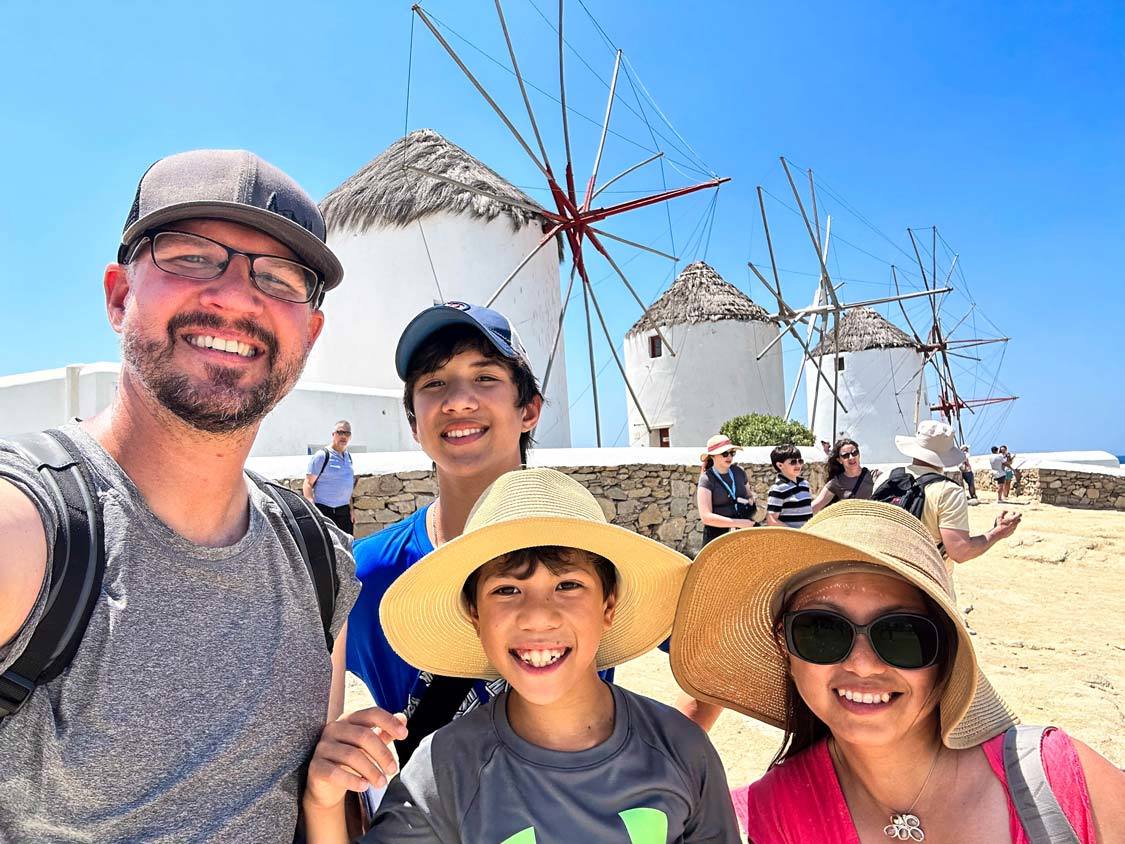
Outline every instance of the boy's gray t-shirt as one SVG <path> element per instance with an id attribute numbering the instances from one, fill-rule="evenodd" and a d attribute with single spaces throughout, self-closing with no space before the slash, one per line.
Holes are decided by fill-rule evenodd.
<path id="1" fill-rule="evenodd" d="M 448 725 L 423 741 L 401 774 L 391 782 L 363 844 L 576 844 L 680 844 L 734 844 L 740 837 L 722 763 L 702 729 L 674 709 L 612 685 L 616 710 L 613 733 L 605 742 L 588 750 L 570 753 L 549 750 L 527 742 L 514 733 L 506 717 L 507 692 L 475 712 Z"/>
<path id="2" fill-rule="evenodd" d="M 107 561 L 102 589 L 81 644 L 67 672 L 34 692 L 21 711 L 0 721 L 0 842 L 292 842 L 303 774 L 327 715 L 331 667 L 315 593 L 305 566 L 276 506 L 249 481 L 250 520 L 247 534 L 232 545 L 215 549 L 196 545 L 171 530 L 150 511 L 132 482 L 99 444 L 76 426 L 65 427 L 86 458 L 103 512 Z M 0 475 L 26 493 L 36 505 L 51 538 L 60 516 L 37 471 L 10 445 L 0 440 Z M 358 593 L 349 537 L 332 527 L 340 585 L 332 628 L 338 634 Z M 6 670 L 23 651 L 44 607 L 47 582 L 31 616 L 14 640 L 0 648 L 0 671 Z"/>

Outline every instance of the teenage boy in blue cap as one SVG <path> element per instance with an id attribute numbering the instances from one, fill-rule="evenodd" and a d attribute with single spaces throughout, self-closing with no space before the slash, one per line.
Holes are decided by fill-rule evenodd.
<path id="1" fill-rule="evenodd" d="M 462 533 L 469 512 L 483 491 L 503 473 L 520 467 L 526 460 L 532 432 L 539 419 L 543 398 L 520 339 L 509 319 L 492 309 L 449 301 L 422 311 L 410 322 L 399 339 L 395 358 L 398 375 L 404 382 L 403 404 L 415 438 L 436 466 L 440 495 L 433 503 L 354 545 L 361 594 L 350 617 L 346 667 L 364 681 L 377 704 L 388 713 L 404 713 L 409 733 L 396 735 L 399 764 L 404 764 L 423 737 L 488 700 L 502 685 L 502 681 L 487 682 L 437 676 L 406 663 L 389 645 L 379 619 L 379 604 L 390 585 L 426 554 Z"/>

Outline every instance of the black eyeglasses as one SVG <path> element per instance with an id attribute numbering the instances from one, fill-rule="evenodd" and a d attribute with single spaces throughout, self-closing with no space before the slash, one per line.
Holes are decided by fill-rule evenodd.
<path id="1" fill-rule="evenodd" d="M 350 437 L 353 433 L 351 431 L 341 430 L 335 430 L 334 434 L 342 436 L 346 436 Z"/>
<path id="2" fill-rule="evenodd" d="M 132 262 L 147 240 L 154 265 L 163 271 L 181 277 L 199 280 L 212 280 L 223 275 L 234 256 L 242 255 L 250 261 L 250 277 L 255 287 L 263 293 L 279 300 L 296 303 L 308 303 L 316 297 L 321 283 L 317 273 L 305 265 L 277 256 L 241 252 L 204 236 L 176 231 L 163 231 L 145 234 L 129 253 L 126 263 Z"/>
<path id="3" fill-rule="evenodd" d="M 841 459 L 850 459 L 858 457 L 859 453 L 858 449 L 853 451 L 845 452 L 840 452 L 838 456 Z"/>
<path id="4" fill-rule="evenodd" d="M 857 635 L 866 635 L 873 650 L 882 661 L 895 668 L 914 670 L 932 666 L 939 655 L 942 636 L 936 623 L 926 616 L 910 613 L 891 613 L 881 616 L 866 625 L 858 625 L 842 615 L 831 611 L 810 609 L 784 614 L 783 620 L 786 643 L 790 653 L 807 662 L 820 665 L 836 664 L 844 661 L 852 651 Z"/>

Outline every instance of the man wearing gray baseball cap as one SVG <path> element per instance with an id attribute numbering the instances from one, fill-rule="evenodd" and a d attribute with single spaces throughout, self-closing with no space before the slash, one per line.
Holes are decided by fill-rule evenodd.
<path id="1" fill-rule="evenodd" d="M 83 474 L 93 534 L 88 580 L 100 574 L 84 616 L 71 614 L 75 645 L 50 672 L 25 668 L 42 658 L 44 631 L 69 609 L 65 566 L 82 534 L 47 470 L 19 443 L 0 442 L 0 841 L 157 841 L 292 842 L 302 773 L 323 725 L 342 710 L 345 621 L 358 591 L 349 538 L 333 526 L 323 528 L 318 582 L 308 543 L 284 510 L 287 499 L 243 472 L 262 417 L 293 387 L 323 324 L 320 299 L 342 281 L 342 267 L 325 243 L 325 223 L 314 201 L 286 174 L 247 151 L 198 150 L 163 158 L 144 173 L 127 219 L 116 260 L 104 270 L 105 301 L 111 327 L 121 335 L 122 365 L 115 396 L 107 409 L 93 418 L 48 433 Z M 387 730 L 396 735 L 402 726 L 388 716 Z"/>

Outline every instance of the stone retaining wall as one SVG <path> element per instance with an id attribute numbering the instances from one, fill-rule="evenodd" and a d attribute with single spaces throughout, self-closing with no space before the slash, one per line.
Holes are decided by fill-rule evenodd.
<path id="1" fill-rule="evenodd" d="M 1021 469 L 1013 482 L 1012 495 L 1025 496 L 1032 500 L 1054 505 L 1092 509 L 1108 509 L 1125 510 L 1125 471 L 1108 469 L 1091 466 L 1086 469 L 1077 468 L 1077 464 L 1049 464 Z M 996 484 L 986 463 L 980 468 L 974 461 L 975 483 L 979 490 L 996 491 Z"/>
<path id="2" fill-rule="evenodd" d="M 696 491 L 700 469 L 698 465 L 629 464 L 607 467 L 591 466 L 555 467 L 586 486 L 598 500 L 609 521 L 655 539 L 692 557 L 702 545 L 702 528 L 696 504 Z M 438 492 L 436 477 L 431 471 L 404 471 L 394 473 L 358 476 L 355 490 L 356 537 L 360 538 L 378 531 L 385 525 L 399 521 L 434 500 Z M 739 464 L 748 474 L 759 503 L 758 518 L 764 521 L 766 496 L 776 474 L 768 464 Z M 823 483 L 826 466 L 822 463 L 808 463 L 804 472 L 815 495 Z M 282 479 L 291 488 L 300 491 L 301 479 Z"/>

